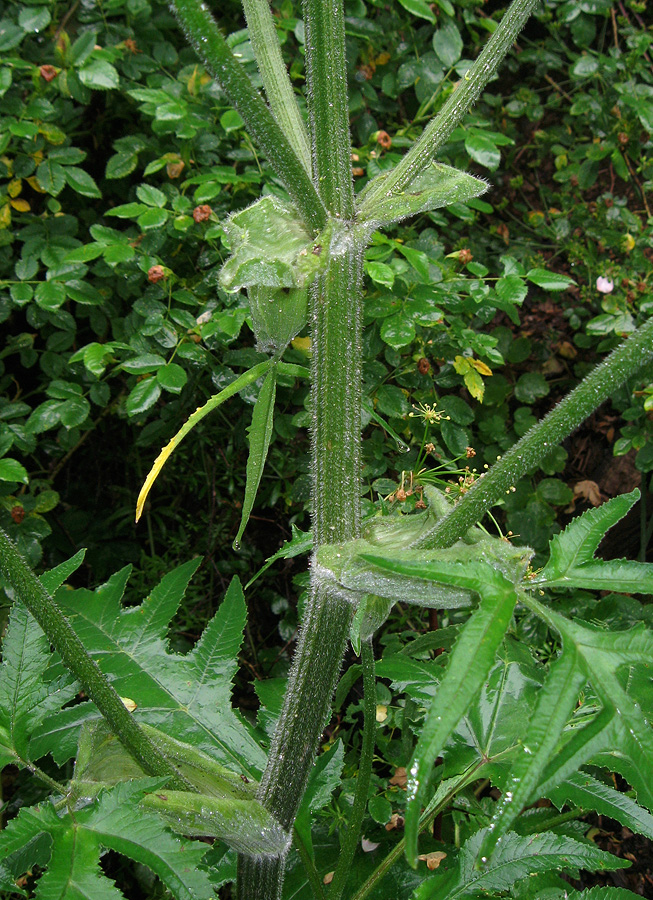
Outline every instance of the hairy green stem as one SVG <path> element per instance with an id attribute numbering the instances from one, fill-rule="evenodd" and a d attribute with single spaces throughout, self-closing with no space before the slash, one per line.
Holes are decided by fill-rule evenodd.
<path id="1" fill-rule="evenodd" d="M 288 139 L 267 105 L 252 84 L 243 67 L 233 55 L 208 8 L 199 0 L 171 0 L 171 7 L 185 35 L 199 56 L 216 79 L 242 118 L 249 134 L 258 144 L 265 154 L 269 163 L 283 182 L 306 224 L 316 233 L 322 230 L 326 223 L 326 212 L 306 169 L 294 151 Z"/>
<path id="2" fill-rule="evenodd" d="M 312 351 L 314 548 L 323 543 L 342 542 L 358 537 L 360 524 L 360 456 L 362 275 L 363 245 L 343 222 L 338 229 L 346 231 L 323 272 L 312 287 Z M 322 586 L 313 581 L 281 714 L 269 756 L 269 760 L 257 797 L 284 827 L 291 828 L 319 746 L 320 736 L 331 714 L 331 703 L 347 642 L 354 607 L 335 589 Z M 240 900 L 274 900 L 281 895 L 283 861 L 239 859 L 238 891 Z"/>
<path id="3" fill-rule="evenodd" d="M 351 149 L 345 49 L 344 14 L 342 0 L 304 0 L 307 80 L 310 103 L 310 120 L 315 182 L 320 196 L 331 214 L 342 219 L 352 219 L 354 214 L 354 196 L 351 163 Z"/>
<path id="4" fill-rule="evenodd" d="M 570 434 L 628 378 L 639 370 L 648 361 L 653 360 L 653 316 L 620 345 L 550 412 L 534 426 L 485 474 L 481 477 L 444 518 L 413 544 L 417 548 L 447 547 L 454 543 L 515 485 L 516 481 L 539 464 L 542 458 Z"/>
<path id="5" fill-rule="evenodd" d="M 270 7 L 268 0 L 242 0 L 250 38 L 265 91 L 272 113 L 287 138 L 295 153 L 310 176 L 311 172 L 311 157 L 307 130 L 301 115 L 283 59 Z"/>
<path id="6" fill-rule="evenodd" d="M 350 874 L 351 867 L 358 844 L 367 803 L 371 778 L 376 734 L 376 686 L 374 653 L 371 639 L 361 642 L 361 656 L 364 690 L 364 723 L 362 744 L 357 782 L 352 810 L 345 837 L 342 845 L 338 862 L 328 895 L 328 900 L 340 900 L 347 880 Z"/>
<path id="7" fill-rule="evenodd" d="M 488 40 L 484 48 L 437 115 L 424 130 L 417 142 L 388 175 L 378 179 L 378 183 L 373 182 L 363 196 L 360 214 L 362 218 L 371 217 L 377 200 L 381 197 L 401 192 L 426 168 L 477 99 L 489 80 L 494 74 L 539 0 L 514 0 L 503 17 L 499 26 Z"/>
<path id="8" fill-rule="evenodd" d="M 196 791 L 193 785 L 184 778 L 159 750 L 143 731 L 125 707 L 116 691 L 87 652 L 83 644 L 58 606 L 29 567 L 26 562 L 4 530 L 0 527 L 0 570 L 60 655 L 64 664 L 80 682 L 110 726 L 116 736 L 148 775 L 169 777 L 168 785 L 171 789 Z"/>
<path id="9" fill-rule="evenodd" d="M 257 797 L 286 829 L 292 826 L 318 749 L 321 736 L 330 714 L 330 707 L 345 649 L 353 610 L 351 604 L 340 596 L 322 587 L 313 586 L 291 672 L 281 715 L 270 752 L 268 766 L 261 782 Z M 274 900 L 281 895 L 281 883 L 283 875 L 283 860 L 241 858 L 239 862 L 238 891 L 239 900 Z"/>

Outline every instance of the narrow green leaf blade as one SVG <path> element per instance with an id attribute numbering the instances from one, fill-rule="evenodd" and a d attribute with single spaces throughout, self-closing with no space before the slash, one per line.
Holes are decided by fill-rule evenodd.
<path id="1" fill-rule="evenodd" d="M 269 369 L 272 361 L 268 360 L 253 367 L 241 375 L 216 395 L 212 396 L 203 406 L 198 408 L 188 419 L 182 427 L 165 446 L 158 455 L 142 487 L 138 497 L 136 511 L 136 522 L 138 522 L 142 514 L 145 502 L 151 488 L 168 458 L 179 444 L 194 427 L 209 413 L 215 409 L 225 401 L 255 381 Z"/>
<path id="2" fill-rule="evenodd" d="M 77 570 L 84 560 L 86 550 L 82 549 L 76 553 L 73 557 L 46 572 L 41 575 L 39 579 L 45 588 L 51 595 Z"/>
<path id="3" fill-rule="evenodd" d="M 653 593 L 653 564 L 623 559 L 605 561 L 597 559 L 577 567 L 572 566 L 568 568 L 564 575 L 554 579 L 555 583 L 563 586 L 576 587 L 591 590 L 604 590 L 627 593 Z"/>
<path id="4" fill-rule="evenodd" d="M 455 868 L 443 878 L 436 875 L 423 883 L 413 894 L 414 900 L 453 900 L 460 897 L 482 895 L 510 890 L 516 881 L 538 872 L 565 870 L 572 873 L 583 868 L 612 870 L 629 867 L 630 863 L 601 850 L 591 843 L 584 843 L 549 832 L 538 835 L 519 836 L 513 832 L 506 835 L 492 856 L 477 866 L 481 846 L 486 832 L 480 831 L 473 835 L 462 848 Z"/>
<path id="5" fill-rule="evenodd" d="M 554 582 L 564 579 L 572 570 L 592 562 L 594 558 L 594 554 L 606 532 L 625 516 L 640 496 L 639 490 L 635 489 L 630 493 L 619 496 L 607 501 L 598 508 L 589 510 L 573 520 L 563 532 L 554 536 L 550 543 L 550 560 L 536 581 Z"/>
<path id="6" fill-rule="evenodd" d="M 252 511 L 268 452 L 272 432 L 274 416 L 274 407 L 276 395 L 276 368 L 272 367 L 268 373 L 262 386 L 253 411 L 252 421 L 248 431 L 250 444 L 246 472 L 246 486 L 240 525 L 232 547 L 236 550 L 240 549 L 241 539 Z"/>
<path id="7" fill-rule="evenodd" d="M 509 582 L 488 566 L 492 575 L 483 591 L 480 605 L 463 628 L 451 654 L 448 665 L 427 718 L 409 769 L 405 831 L 407 859 L 414 868 L 417 863 L 417 841 L 421 804 L 432 768 L 447 739 L 464 714 L 484 682 L 494 662 L 498 648 L 509 625 L 516 600 L 514 588 Z"/>
<path id="8" fill-rule="evenodd" d="M 577 701 L 580 689 L 587 680 L 587 676 L 575 648 L 572 644 L 565 647 L 558 659 L 552 664 L 549 673 L 541 690 L 528 727 L 527 738 L 517 759 L 512 765 L 512 773 L 497 807 L 493 822 L 482 848 L 482 855 L 489 857 L 498 841 L 502 840 L 538 786 L 543 770 L 550 759 Z"/>
<path id="9" fill-rule="evenodd" d="M 292 536 L 290 541 L 286 541 L 278 551 L 267 559 L 265 563 L 244 587 L 247 589 L 275 562 L 279 559 L 293 558 L 311 551 L 313 546 L 313 535 L 309 532 L 303 532 L 293 523 L 291 527 Z"/>
<path id="10" fill-rule="evenodd" d="M 587 772 L 579 771 L 569 776 L 560 786 L 549 791 L 548 796 L 560 810 L 567 802 L 588 811 L 593 811 L 616 820 L 636 833 L 644 835 L 653 840 L 653 815 L 626 795 L 599 781 Z"/>

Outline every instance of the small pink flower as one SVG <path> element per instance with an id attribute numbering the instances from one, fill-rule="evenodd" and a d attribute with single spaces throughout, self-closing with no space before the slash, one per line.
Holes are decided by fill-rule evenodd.
<path id="1" fill-rule="evenodd" d="M 596 287 L 599 292 L 606 294 L 612 292 L 614 288 L 614 284 L 612 280 L 604 276 L 598 276 L 596 283 Z"/>

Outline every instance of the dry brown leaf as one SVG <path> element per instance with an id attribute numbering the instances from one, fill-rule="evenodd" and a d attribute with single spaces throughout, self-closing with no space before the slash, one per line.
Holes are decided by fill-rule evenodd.
<path id="1" fill-rule="evenodd" d="M 446 858 L 447 854 L 441 851 L 436 851 L 426 854 L 418 855 L 418 859 L 426 862 L 428 869 L 432 871 L 438 868 L 442 860 Z"/>

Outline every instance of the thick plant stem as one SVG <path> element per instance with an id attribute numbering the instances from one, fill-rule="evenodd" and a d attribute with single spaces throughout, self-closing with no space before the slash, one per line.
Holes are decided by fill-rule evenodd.
<path id="1" fill-rule="evenodd" d="M 177 790 L 196 790 L 173 766 L 146 735 L 125 707 L 118 694 L 86 651 L 81 641 L 57 605 L 31 570 L 7 534 L 0 527 L 0 570 L 39 625 L 61 657 L 64 664 L 80 682 L 117 737 L 148 775 L 169 777 L 168 787 Z"/>
<path id="2" fill-rule="evenodd" d="M 472 526 L 481 519 L 490 507 L 499 501 L 518 479 L 537 466 L 541 459 L 570 434 L 625 381 L 653 359 L 653 316 L 619 346 L 552 410 L 523 436 L 484 476 L 480 478 L 444 518 L 439 521 L 432 530 L 415 542 L 414 547 L 447 547 L 454 543 Z"/>
<path id="3" fill-rule="evenodd" d="M 355 233 L 342 235 L 337 254 L 330 257 L 327 267 L 312 289 L 313 451 L 314 545 L 351 540 L 358 536 L 360 519 L 360 430 L 362 282 L 363 245 L 358 242 Z M 282 711 L 269 756 L 269 761 L 257 797 L 284 827 L 291 828 L 319 746 L 320 737 L 330 715 L 332 699 L 343 658 L 353 612 L 352 604 L 336 591 L 313 581 Z M 274 900 L 281 895 L 283 860 L 240 859 L 237 890 L 240 900 Z"/>
<path id="4" fill-rule="evenodd" d="M 474 63 L 459 83 L 438 114 L 428 125 L 418 140 L 400 162 L 388 175 L 378 179 L 378 183 L 373 182 L 363 196 L 360 214 L 362 218 L 372 215 L 376 200 L 383 196 L 401 192 L 430 164 L 438 151 L 478 98 L 489 80 L 494 74 L 538 2 L 538 0 L 514 0 L 497 28 Z"/>
<path id="5" fill-rule="evenodd" d="M 340 670 L 350 626 L 352 607 L 348 601 L 321 586 L 314 586 L 303 623 L 301 636 L 294 660 L 282 712 L 270 752 L 269 761 L 257 797 L 284 827 L 290 829 L 296 815 L 318 748 L 321 735 L 329 717 L 332 697 Z M 238 875 L 238 895 L 241 900 L 277 900 L 281 895 L 284 860 L 254 859 L 240 856 Z"/>
<path id="6" fill-rule="evenodd" d="M 331 214 L 336 217 L 349 220 L 354 216 L 354 197 L 351 164 L 351 149 L 345 53 L 344 13 L 342 0 L 303 0 L 308 91 L 311 99 L 310 114 L 314 178 L 320 196 Z"/>
<path id="7" fill-rule="evenodd" d="M 307 130 L 301 115 L 283 59 L 268 0 L 243 0 L 243 8 L 254 53 L 270 108 L 275 118 L 288 139 L 294 151 L 309 175 L 311 174 L 311 157 Z"/>
<path id="8" fill-rule="evenodd" d="M 358 843 L 367 803 L 371 778 L 376 734 L 376 686 L 374 652 L 371 638 L 361 643 L 361 655 L 364 689 L 364 726 L 358 776 L 352 812 L 327 900 L 340 900 L 348 878 Z"/>
<path id="9" fill-rule="evenodd" d="M 326 223 L 326 212 L 306 169 L 295 153 L 289 141 L 267 105 L 252 84 L 243 67 L 233 55 L 210 12 L 201 0 L 171 0 L 171 7 L 185 35 L 197 53 L 217 80 L 242 118 L 249 133 L 265 154 L 269 163 L 282 180 L 306 224 L 316 233 L 322 230 Z"/>

